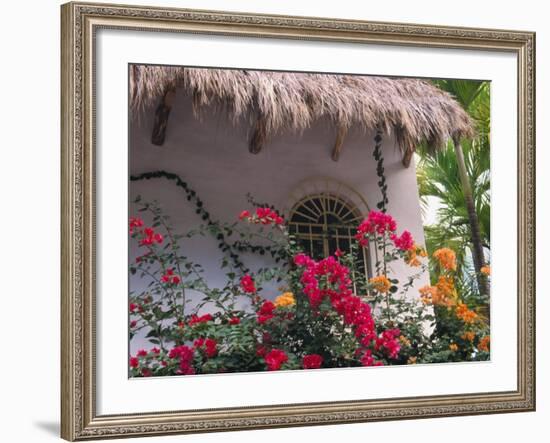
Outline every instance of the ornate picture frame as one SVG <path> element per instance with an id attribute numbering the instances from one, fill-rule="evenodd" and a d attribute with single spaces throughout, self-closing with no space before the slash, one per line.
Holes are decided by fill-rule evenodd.
<path id="1" fill-rule="evenodd" d="M 268 428 L 419 418 L 530 411 L 535 410 L 535 34 L 531 32 L 464 28 L 427 25 L 368 22 L 333 19 L 279 16 L 71 2 L 61 6 L 62 30 L 62 112 L 61 116 L 62 164 L 62 227 L 61 378 L 61 436 L 70 441 L 104 438 Z M 517 339 L 517 390 L 342 401 L 164 411 L 99 415 L 97 411 L 96 354 L 96 251 L 98 247 L 96 233 L 96 188 L 98 177 L 96 166 L 96 34 L 101 28 L 126 32 L 151 32 L 262 38 L 339 43 L 369 44 L 417 48 L 462 49 L 514 54 L 517 59 Z"/>

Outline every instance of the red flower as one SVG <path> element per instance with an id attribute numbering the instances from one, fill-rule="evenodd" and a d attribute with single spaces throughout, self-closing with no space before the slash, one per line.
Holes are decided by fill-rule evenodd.
<path id="1" fill-rule="evenodd" d="M 148 227 L 143 230 L 143 237 L 140 242 L 140 246 L 150 246 L 154 244 L 154 243 L 158 243 L 159 244 L 163 242 L 163 237 L 161 234 L 157 233 L 154 232 L 153 228 Z"/>
<path id="2" fill-rule="evenodd" d="M 364 366 L 382 366 L 383 364 L 382 362 L 378 361 L 376 361 L 372 355 L 372 354 L 371 350 L 367 349 L 364 353 L 361 359 L 361 364 Z"/>
<path id="3" fill-rule="evenodd" d="M 208 358 L 214 357 L 217 353 L 217 344 L 216 340 L 209 338 L 205 339 L 201 337 L 195 340 L 193 344 L 196 349 L 203 350 Z"/>
<path id="4" fill-rule="evenodd" d="M 135 368 L 137 368 L 139 365 L 139 361 L 137 357 L 131 357 L 129 361 L 130 367 Z"/>
<path id="5" fill-rule="evenodd" d="M 166 272 L 162 275 L 161 280 L 164 284 L 165 283 L 179 284 L 181 281 L 180 277 L 176 275 L 174 275 L 174 269 L 170 268 L 166 270 Z"/>
<path id="6" fill-rule="evenodd" d="M 139 306 L 134 303 L 130 303 L 129 305 L 129 309 L 130 313 L 133 313 L 138 307 Z"/>
<path id="7" fill-rule="evenodd" d="M 244 210 L 240 213 L 239 218 L 240 220 L 244 220 L 246 218 L 250 217 L 250 212 L 248 210 Z"/>
<path id="8" fill-rule="evenodd" d="M 337 257 L 339 257 L 343 256 L 344 252 L 338 248 L 335 252 L 334 255 Z"/>
<path id="9" fill-rule="evenodd" d="M 160 349 L 156 347 L 155 347 L 151 349 L 151 352 L 158 355 L 159 353 L 160 355 Z"/>
<path id="10" fill-rule="evenodd" d="M 130 323 L 130 328 L 135 328 L 137 324 L 137 321 L 136 320 L 132 320 Z"/>
<path id="11" fill-rule="evenodd" d="M 274 311 L 276 307 L 274 303 L 268 300 L 264 301 L 258 312 L 257 317 L 257 323 L 262 324 L 271 319 L 274 317 Z"/>
<path id="12" fill-rule="evenodd" d="M 196 324 L 205 323 L 210 321 L 214 319 L 213 318 L 211 314 L 207 314 L 200 316 L 200 317 L 196 315 L 192 315 L 188 323 L 189 326 L 193 326 Z"/>
<path id="13" fill-rule="evenodd" d="M 142 368 L 141 371 L 141 375 L 144 377 L 150 377 L 152 375 L 152 371 L 148 368 Z"/>
<path id="14" fill-rule="evenodd" d="M 254 281 L 250 275 L 246 274 L 241 278 L 240 285 L 243 291 L 246 293 L 252 294 L 256 292 L 256 289 Z"/>
<path id="15" fill-rule="evenodd" d="M 262 315 L 260 313 L 257 317 L 257 320 L 258 324 L 263 324 L 268 321 L 274 317 L 273 315 Z"/>
<path id="16" fill-rule="evenodd" d="M 228 322 L 231 325 L 236 325 L 240 324 L 240 318 L 238 317 L 233 317 L 229 319 Z"/>
<path id="17" fill-rule="evenodd" d="M 138 228 L 143 226 L 143 224 L 144 224 L 142 219 L 134 217 L 131 217 L 129 223 L 129 230 L 131 235 L 134 231 L 134 228 Z"/>
<path id="18" fill-rule="evenodd" d="M 215 356 L 217 353 L 217 344 L 216 340 L 209 338 L 205 340 L 205 351 L 206 355 L 210 358 Z"/>
<path id="19" fill-rule="evenodd" d="M 194 353 L 192 349 L 185 345 L 180 345 L 170 350 L 169 354 L 169 358 L 173 359 L 178 358 L 179 360 L 179 368 L 176 374 L 183 375 L 190 375 L 195 373 L 192 363 L 194 357 Z"/>
<path id="20" fill-rule="evenodd" d="M 265 346 L 259 345 L 258 346 L 256 349 L 256 355 L 259 357 L 265 357 L 265 356 L 267 353 L 267 349 Z"/>
<path id="21" fill-rule="evenodd" d="M 279 370 L 284 363 L 288 361 L 288 357 L 284 351 L 279 349 L 273 349 L 265 355 L 265 361 L 269 371 Z"/>
<path id="22" fill-rule="evenodd" d="M 143 349 L 142 349 L 138 351 L 137 354 L 138 357 L 142 357 L 147 356 L 147 351 L 146 351 Z"/>
<path id="23" fill-rule="evenodd" d="M 310 355 L 305 355 L 302 360 L 302 365 L 304 369 L 319 369 L 323 361 L 323 357 L 317 354 L 308 354 Z"/>

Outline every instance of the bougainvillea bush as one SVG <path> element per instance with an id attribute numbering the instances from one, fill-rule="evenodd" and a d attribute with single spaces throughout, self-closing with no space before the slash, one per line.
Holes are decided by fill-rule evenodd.
<path id="1" fill-rule="evenodd" d="M 400 231 L 390 214 L 374 211 L 359 225 L 350 251 L 336 251 L 334 255 L 316 260 L 306 254 L 287 230 L 284 219 L 274 208 L 259 206 L 235 216 L 235 223 L 225 224 L 210 221 L 191 232 L 177 234 L 157 204 L 143 202 L 138 198 L 139 213 L 147 213 L 145 217 L 133 216 L 129 223 L 131 241 L 136 242 L 141 254 L 130 264 L 130 273 L 142 279 L 144 289 L 130 294 L 129 311 L 130 341 L 138 335 L 150 341 L 150 348 L 140 350 L 129 358 L 130 375 L 136 377 L 217 373 L 393 365 L 459 361 L 485 360 L 489 358 L 488 320 L 458 294 L 454 285 L 456 260 L 452 250 L 442 248 L 429 257 L 408 231 Z M 203 267 L 186 256 L 185 247 L 186 240 L 198 235 L 213 235 L 226 255 L 219 264 L 227 280 L 223 287 L 209 285 Z M 378 252 L 374 276 L 370 278 L 356 268 L 356 252 L 369 246 Z M 252 271 L 244 266 L 237 253 L 243 251 L 272 255 L 273 266 Z M 431 285 L 415 291 L 414 283 L 428 267 L 430 258 L 438 271 Z M 411 271 L 406 282 L 392 278 L 392 263 L 404 261 Z M 277 297 L 273 297 L 273 287 L 279 287 Z M 152 221 L 147 226 L 143 218 Z"/>

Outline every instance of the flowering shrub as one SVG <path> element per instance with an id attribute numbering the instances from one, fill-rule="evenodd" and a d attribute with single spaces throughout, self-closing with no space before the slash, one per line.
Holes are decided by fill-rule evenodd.
<path id="1" fill-rule="evenodd" d="M 336 251 L 335 255 L 316 260 L 302 251 L 287 230 L 283 218 L 273 209 L 265 207 L 242 211 L 235 223 L 225 225 L 210 222 L 196 231 L 181 235 L 174 233 L 168 219 L 158 207 L 138 200 L 142 211 L 147 212 L 152 220 L 150 227 L 140 217 L 131 217 L 129 224 L 130 237 L 138 246 L 141 253 L 130 266 L 130 272 L 142 278 L 146 289 L 130 294 L 129 309 L 130 340 L 138 334 L 151 342 L 151 349 L 142 349 L 130 357 L 129 365 L 131 376 L 189 375 L 209 373 L 388 365 L 443 361 L 460 361 L 489 358 L 490 340 L 483 316 L 461 299 L 454 285 L 455 259 L 453 250 L 441 249 L 432 254 L 440 273 L 434 285 L 421 288 L 418 295 L 409 294 L 417 278 L 426 271 L 428 265 L 425 250 L 415 243 L 410 231 L 397 232 L 397 223 L 390 215 L 373 210 L 358 227 L 354 243 L 348 252 Z M 226 271 L 227 282 L 220 288 L 209 287 L 201 265 L 190 260 L 181 249 L 187 238 L 208 233 L 225 242 L 234 235 L 249 245 L 255 241 L 269 244 L 276 263 L 273 267 L 251 271 L 242 267 L 234 268 L 230 248 L 219 266 Z M 356 269 L 356 251 L 371 244 L 382 256 L 375 264 L 376 275 L 369 279 Z M 412 274 L 404 283 L 392 277 L 391 264 L 398 261 L 406 263 Z M 280 283 L 280 293 L 270 301 L 262 285 L 274 282 Z"/>

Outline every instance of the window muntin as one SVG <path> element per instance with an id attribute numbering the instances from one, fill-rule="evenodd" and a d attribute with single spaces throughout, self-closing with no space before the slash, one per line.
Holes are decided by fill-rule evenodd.
<path id="1" fill-rule="evenodd" d="M 363 217 L 354 205 L 342 197 L 329 193 L 324 192 L 306 196 L 296 203 L 290 212 L 289 225 L 290 234 L 293 234 L 304 251 L 315 259 L 320 259 L 334 254 L 337 249 L 347 252 L 351 251 L 352 240 L 357 228 Z M 363 270 L 368 278 L 372 275 L 371 265 L 368 250 L 361 248 L 356 252 L 357 268 Z"/>

